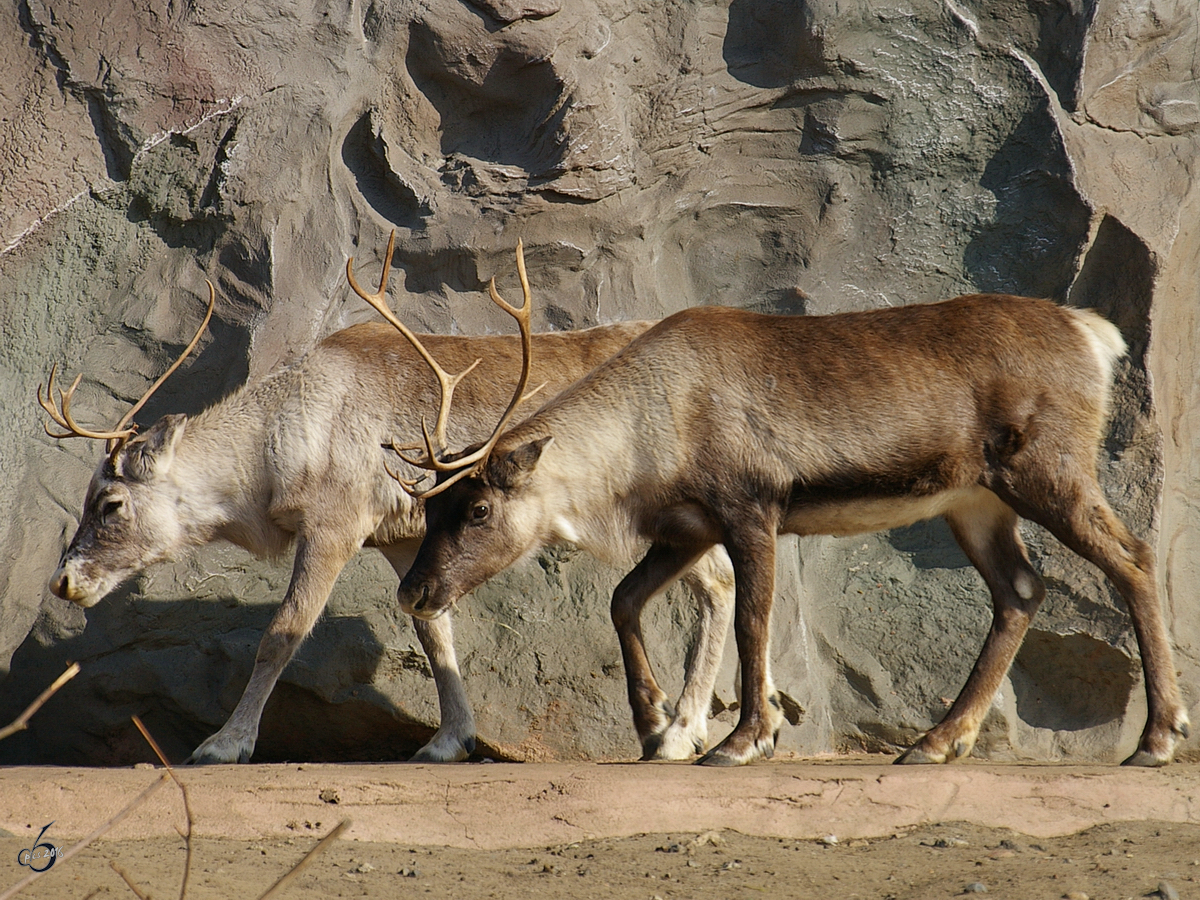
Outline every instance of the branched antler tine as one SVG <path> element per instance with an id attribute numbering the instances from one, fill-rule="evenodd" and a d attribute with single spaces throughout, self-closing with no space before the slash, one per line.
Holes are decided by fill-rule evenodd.
<path id="1" fill-rule="evenodd" d="M 407 328 L 395 318 L 386 302 L 386 285 L 389 277 L 394 246 L 395 231 L 393 230 L 390 237 L 388 246 L 383 263 L 380 286 L 376 293 L 372 294 L 367 293 L 358 283 L 353 273 L 353 267 L 354 257 L 348 257 L 346 268 L 348 282 L 357 295 L 368 303 L 387 320 L 401 331 L 406 332 Z"/>
<path id="2" fill-rule="evenodd" d="M 447 452 L 445 431 L 454 390 L 460 380 L 478 365 L 478 360 L 461 372 L 453 375 L 444 370 L 411 330 L 395 316 L 386 301 L 386 288 L 394 249 L 395 233 L 394 228 L 390 235 L 382 272 L 379 289 L 373 294 L 369 294 L 358 284 L 353 272 L 353 256 L 347 260 L 347 279 L 355 293 L 369 304 L 407 339 L 433 372 L 439 383 L 441 394 L 437 423 L 434 433 L 440 445 L 436 453 L 427 439 L 428 462 L 420 465 L 439 470 L 438 454 Z"/>
<path id="3" fill-rule="evenodd" d="M 85 428 L 76 423 L 70 413 L 70 404 L 74 394 L 82 379 L 82 374 L 78 375 L 70 387 L 65 391 L 55 388 L 54 380 L 57 366 L 53 365 L 47 389 L 47 397 L 43 399 L 40 384 L 37 390 L 38 402 L 55 423 L 66 429 L 65 433 L 52 432 L 45 424 L 44 429 L 48 435 L 57 439 L 76 437 L 105 440 L 125 439 L 132 434 L 132 430 L 124 431 L 100 432 Z M 54 391 L 58 390 L 58 407 L 54 407 Z"/>
<path id="4" fill-rule="evenodd" d="M 518 272 L 523 294 L 523 303 L 519 310 L 515 309 L 501 298 L 496 290 L 493 278 L 489 284 L 489 293 L 494 302 L 516 319 L 519 327 L 522 345 L 522 367 L 520 376 L 511 401 L 488 442 L 488 454 L 511 419 L 517 407 L 523 400 L 531 369 L 531 323 L 532 301 L 523 252 L 523 243 L 519 238 L 516 249 L 516 259 Z"/>
<path id="5" fill-rule="evenodd" d="M 523 253 L 523 243 L 519 238 L 516 249 L 517 268 L 523 292 L 523 304 L 520 308 L 514 307 L 502 299 L 495 288 L 494 278 L 489 281 L 489 294 L 493 302 L 516 320 L 520 331 L 522 347 L 522 366 L 520 375 L 510 403 L 500 418 L 492 434 L 479 449 L 455 461 L 454 469 L 473 468 L 488 458 L 511 419 L 518 405 L 526 398 L 525 391 L 531 368 L 531 320 L 532 302 Z M 430 496 L 445 489 L 452 480 L 441 483 L 421 496 Z M 457 480 L 462 474 L 454 476 L 453 481 Z"/>
<path id="6" fill-rule="evenodd" d="M 174 373 L 195 348 L 208 325 L 214 312 L 216 299 L 215 288 L 211 281 L 206 279 L 210 296 L 205 316 L 192 339 L 173 363 L 151 386 L 143 395 L 126 413 L 115 427 L 114 432 L 119 432 L 145 404 L 170 375 Z M 126 437 L 131 436 L 137 430 L 135 426 L 128 430 Z M 109 447 L 109 453 L 115 448 Z"/>
<path id="7" fill-rule="evenodd" d="M 426 418 L 422 415 L 421 426 L 425 449 L 428 457 L 427 461 L 414 463 L 416 465 L 436 471 L 453 471 L 457 465 L 447 465 L 438 458 L 433 445 Z M 445 452 L 448 448 L 445 439 L 444 427 L 447 416 L 443 416 L 443 412 L 448 414 L 449 400 L 453 391 L 453 384 L 446 391 L 446 402 L 440 406 L 438 420 L 434 430 L 438 438 L 441 450 Z"/>
<path id="8" fill-rule="evenodd" d="M 448 449 L 446 430 L 453 393 L 459 381 L 477 367 L 483 359 L 477 358 L 471 365 L 456 375 L 452 377 L 446 389 L 445 401 L 440 405 L 434 433 L 442 449 Z"/>
<path id="9" fill-rule="evenodd" d="M 50 430 L 49 426 L 43 423 L 43 427 L 46 434 L 54 439 L 59 440 L 80 436 L 69 433 L 61 433 Z"/>
<path id="10" fill-rule="evenodd" d="M 447 464 L 438 459 L 433 447 L 433 443 L 426 418 L 422 416 L 421 423 L 423 438 L 423 443 L 397 447 L 393 440 L 390 448 L 401 460 L 413 466 L 433 471 L 455 471 L 458 467 L 457 463 Z M 403 451 L 407 449 L 424 449 L 427 454 L 426 458 L 413 458 L 406 455 Z"/>
<path id="11" fill-rule="evenodd" d="M 436 495 L 444 491 L 462 479 L 472 474 L 475 470 L 475 465 L 469 463 L 465 464 L 452 475 L 426 491 L 408 491 L 414 498 L 423 500 Z"/>
<path id="12" fill-rule="evenodd" d="M 385 461 L 384 468 L 386 473 L 400 485 L 405 492 L 415 499 L 421 499 L 424 495 L 416 489 L 417 485 L 428 476 L 422 475 L 415 479 L 408 479 L 390 468 Z M 419 444 L 398 446 L 394 439 L 388 444 L 383 444 L 385 448 L 391 449 L 402 461 L 418 467 L 429 468 L 425 460 L 415 460 L 405 455 L 402 451 L 406 449 L 419 449 L 423 446 Z"/>
<path id="13" fill-rule="evenodd" d="M 419 481 L 410 481 L 389 470 L 389 474 L 402 485 L 407 492 L 419 499 L 434 496 L 476 471 L 479 464 L 487 459 L 518 405 L 541 390 L 544 384 L 526 394 L 531 364 L 531 321 L 532 301 L 523 254 L 523 243 L 519 240 L 516 248 L 517 266 L 523 292 L 523 306 L 515 307 L 503 300 L 496 291 L 494 277 L 489 283 L 489 293 L 494 303 L 516 320 L 520 331 L 522 347 L 522 364 L 521 373 L 509 405 L 500 418 L 491 436 L 479 449 L 450 463 L 440 461 L 433 445 L 435 436 L 443 449 L 447 447 L 445 435 L 452 393 L 459 380 L 478 365 L 478 360 L 456 376 L 448 376 L 409 330 L 395 319 L 383 300 L 384 283 L 376 295 L 369 295 L 358 286 L 352 274 L 352 258 L 347 264 L 347 276 L 355 292 L 374 307 L 410 341 L 437 376 L 442 387 L 442 400 L 433 436 L 429 433 L 428 422 L 422 418 L 422 431 L 428 460 L 417 460 L 406 456 L 393 442 L 391 448 L 405 463 L 451 475 L 428 491 L 417 492 L 414 488 Z M 393 243 L 389 239 L 389 260 Z"/>
<path id="14" fill-rule="evenodd" d="M 461 460 L 456 460 L 450 463 L 446 463 L 437 458 L 433 449 L 433 440 L 429 432 L 427 420 L 422 416 L 421 423 L 423 438 L 423 443 L 397 447 L 393 441 L 390 449 L 403 461 L 414 466 L 436 472 L 456 472 L 465 465 L 469 465 L 475 460 L 467 459 L 465 463 Z M 428 455 L 424 458 L 414 458 L 406 455 L 403 450 L 424 449 Z M 444 439 L 441 444 L 446 447 Z"/>
<path id="15" fill-rule="evenodd" d="M 39 383 L 37 390 L 37 398 L 39 404 L 55 423 L 65 428 L 70 428 L 53 403 L 57 366 L 55 362 L 52 367 L 48 382 L 46 399 L 42 397 L 42 387 Z M 74 436 L 68 433 L 60 435 L 50 431 L 48 427 L 44 425 L 47 434 L 58 439 Z M 77 376 L 75 383 L 69 391 L 73 392 L 81 379 L 83 374 Z"/>
<path id="16" fill-rule="evenodd" d="M 543 390 L 548 384 L 548 382 L 543 382 L 536 387 L 522 395 L 518 403 L 523 403 L 531 399 Z"/>
<path id="17" fill-rule="evenodd" d="M 390 449 L 398 455 L 404 452 L 409 451 L 424 449 L 424 443 L 416 442 L 409 444 L 398 444 L 394 437 L 390 442 L 380 445 L 386 449 Z"/>
<path id="18" fill-rule="evenodd" d="M 389 449 L 400 459 L 404 462 L 419 468 L 432 469 L 426 458 L 414 458 L 406 455 L 406 451 L 427 450 L 427 444 L 423 442 L 400 445 L 393 438 L 390 442 L 380 445 L 385 449 Z M 406 480 L 396 475 L 396 480 L 404 482 Z"/>
<path id="19" fill-rule="evenodd" d="M 112 430 L 103 432 L 85 428 L 76 423 L 70 413 L 70 405 L 76 390 L 81 382 L 82 374 L 78 375 L 66 391 L 58 389 L 58 409 L 54 405 L 55 378 L 57 371 L 56 363 L 52 368 L 47 388 L 47 397 L 42 399 L 40 384 L 37 391 L 38 402 L 55 423 L 66 429 L 66 433 L 55 433 L 44 425 L 47 434 L 57 439 L 76 437 L 104 440 L 108 443 L 107 452 L 111 454 L 137 432 L 137 425 L 125 427 L 134 416 L 168 377 L 178 368 L 198 343 L 212 316 L 215 306 L 215 288 L 209 280 L 208 285 L 210 294 L 207 312 L 198 330 L 183 352 L 130 409 Z"/>
<path id="20" fill-rule="evenodd" d="M 76 377 L 68 391 L 59 390 L 59 404 L 64 424 L 75 435 L 92 438 L 98 438 L 113 439 L 122 433 L 115 430 L 109 433 L 94 432 L 84 428 L 75 423 L 70 411 L 70 404 L 76 390 L 82 379 L 82 372 Z"/>
<path id="21" fill-rule="evenodd" d="M 399 483 L 406 493 L 415 498 L 422 496 L 416 490 L 416 485 L 426 477 L 424 475 L 416 479 L 407 479 L 391 469 L 385 462 L 384 467 L 386 473 L 393 479 Z"/>

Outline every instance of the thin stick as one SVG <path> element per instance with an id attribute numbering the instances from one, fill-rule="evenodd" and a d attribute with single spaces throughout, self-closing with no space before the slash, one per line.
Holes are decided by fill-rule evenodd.
<path id="1" fill-rule="evenodd" d="M 283 875 L 280 879 L 258 898 L 258 900 L 267 900 L 278 893 L 301 873 L 313 860 L 339 837 L 351 825 L 351 820 L 347 818 L 342 821 L 311 850 L 289 871 Z"/>
<path id="2" fill-rule="evenodd" d="M 80 667 L 79 663 L 72 663 L 49 687 L 45 689 L 21 715 L 10 724 L 0 729 L 0 741 L 28 727 L 28 721 L 37 710 L 55 693 L 67 682 L 80 672 Z"/>
<path id="3" fill-rule="evenodd" d="M 187 827 L 186 833 L 181 835 L 185 840 L 185 862 L 180 893 L 180 900 L 186 900 L 187 891 L 193 852 L 192 844 L 193 820 L 187 789 L 181 780 L 177 776 L 158 745 L 138 716 L 134 715 L 132 720 L 159 759 L 170 776 L 178 786 L 182 794 L 186 817 Z"/>
<path id="4" fill-rule="evenodd" d="M 119 867 L 115 861 L 110 861 L 110 867 L 125 881 L 127 885 L 140 900 L 152 900 L 151 896 L 139 889 L 128 874 L 124 870 Z"/>
<path id="5" fill-rule="evenodd" d="M 169 781 L 171 776 L 167 773 L 163 773 L 160 778 L 151 784 L 123 809 L 76 844 L 58 858 L 59 863 L 69 859 L 99 837 L 106 833 L 122 821 L 153 794 L 158 788 Z M 7 900 L 52 869 L 48 868 L 38 872 L 34 872 L 0 895 L 0 900 Z"/>

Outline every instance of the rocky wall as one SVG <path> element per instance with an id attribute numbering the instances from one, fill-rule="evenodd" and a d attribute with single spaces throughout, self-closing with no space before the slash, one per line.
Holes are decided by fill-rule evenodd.
<path id="1" fill-rule="evenodd" d="M 206 276 L 219 286 L 218 312 L 199 353 L 137 417 L 145 425 L 167 412 L 194 412 L 303 352 L 325 334 L 373 315 L 344 285 L 346 257 L 374 272 L 389 229 L 398 229 L 392 306 L 420 329 L 467 333 L 510 328 L 480 293 L 493 273 L 512 284 L 512 246 L 524 239 L 540 329 L 565 329 L 716 303 L 800 315 L 928 301 L 976 290 L 1032 294 L 1099 309 L 1119 324 L 1132 349 L 1118 376 L 1114 419 L 1100 459 L 1103 484 L 1120 515 L 1154 542 L 1185 698 L 1196 703 L 1200 673 L 1198 400 L 1200 37 L 1194 0 L 826 0 L 630 3 L 626 0 L 152 1 L 23 0 L 0 16 L 0 264 L 0 509 L 0 721 L 8 721 L 73 659 L 85 669 L 22 733 L 0 745 L 0 761 L 115 765 L 149 757 L 128 718 L 139 713 L 176 759 L 221 725 L 242 692 L 261 632 L 288 584 L 290 559 L 264 564 L 231 547 L 213 547 L 146 571 L 87 613 L 50 595 L 45 584 L 74 529 L 99 448 L 45 437 L 33 392 L 54 363 L 85 376 L 75 408 L 81 420 L 114 422 L 186 341 L 203 311 Z M 991 619 L 985 587 L 937 521 L 878 535 L 782 541 L 772 661 L 789 720 L 779 746 L 801 754 L 896 749 L 939 719 L 965 679 Z M 621 573 L 562 547 L 496 579 L 463 602 L 457 622 L 463 674 L 478 717 L 481 756 L 520 759 L 629 757 L 637 752 L 607 600 Z M 1031 525 L 1023 533 L 1050 593 L 987 721 L 976 755 L 997 759 L 1115 760 L 1132 749 L 1145 717 L 1140 668 L 1126 611 L 1100 574 Z M 255 759 L 405 759 L 430 735 L 438 713 L 431 679 L 411 626 L 394 606 L 395 574 L 367 550 L 344 571 L 325 614 L 268 703 Z M 664 683 L 678 689 L 695 613 L 688 597 L 675 593 L 652 608 L 647 636 Z M 716 736 L 736 718 L 732 641 L 714 703 Z"/>

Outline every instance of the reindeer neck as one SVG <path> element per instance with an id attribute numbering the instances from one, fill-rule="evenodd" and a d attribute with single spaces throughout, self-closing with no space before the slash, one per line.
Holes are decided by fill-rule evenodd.
<path id="1" fill-rule="evenodd" d="M 602 380 L 586 380 L 573 386 L 525 422 L 507 432 L 495 452 L 514 449 L 524 443 L 550 434 L 554 439 L 541 454 L 534 483 L 553 540 L 568 540 L 598 557 L 616 561 L 629 558 L 638 538 L 638 497 L 651 485 L 669 476 L 663 470 L 664 459 L 658 454 L 645 454 L 645 446 L 664 443 L 656 432 L 671 428 L 671 423 L 640 423 L 638 416 L 629 411 L 637 403 L 631 395 Z M 587 409 L 587 416 L 576 415 L 576 407 Z"/>
<path id="2" fill-rule="evenodd" d="M 268 519 L 269 487 L 263 462 L 267 422 L 252 393 L 243 389 L 188 420 L 169 473 L 189 521 L 194 524 L 198 544 L 217 539 L 228 540 L 260 556 L 278 555 L 286 539 Z"/>

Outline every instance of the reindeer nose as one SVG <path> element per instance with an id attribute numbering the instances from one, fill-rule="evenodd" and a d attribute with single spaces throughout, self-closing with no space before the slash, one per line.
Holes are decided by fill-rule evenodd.
<path id="1" fill-rule="evenodd" d="M 55 573 L 49 583 L 49 588 L 52 593 L 63 600 L 69 599 L 70 587 L 69 578 L 66 572 L 65 568 L 60 568 Z"/>
<path id="2" fill-rule="evenodd" d="M 430 587 L 428 582 L 420 585 L 407 588 L 403 583 L 399 588 L 397 594 L 397 598 L 403 611 L 408 614 L 424 618 L 422 614 L 428 607 L 430 603 Z"/>
<path id="3" fill-rule="evenodd" d="M 413 607 L 415 611 L 419 612 L 424 610 L 428 604 L 429 596 L 429 586 L 427 584 L 422 586 L 422 591 L 420 599 L 417 600 Z"/>

